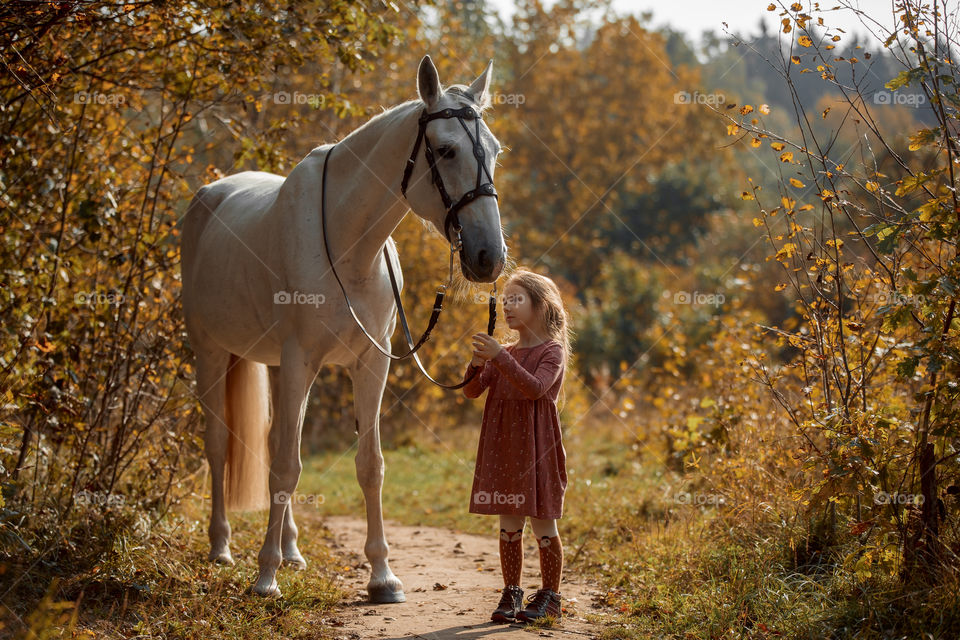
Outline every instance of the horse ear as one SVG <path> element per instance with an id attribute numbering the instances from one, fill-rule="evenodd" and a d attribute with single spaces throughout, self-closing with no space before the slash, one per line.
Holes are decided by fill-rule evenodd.
<path id="1" fill-rule="evenodd" d="M 477 104 L 483 108 L 489 105 L 490 100 L 489 89 L 492 76 L 492 70 L 493 60 L 491 59 L 483 73 L 470 85 L 469 91 L 475 97 Z"/>
<path id="2" fill-rule="evenodd" d="M 430 108 L 434 106 L 440 97 L 441 90 L 438 72 L 432 60 L 429 55 L 425 55 L 421 61 L 418 71 L 418 93 L 422 101 Z"/>

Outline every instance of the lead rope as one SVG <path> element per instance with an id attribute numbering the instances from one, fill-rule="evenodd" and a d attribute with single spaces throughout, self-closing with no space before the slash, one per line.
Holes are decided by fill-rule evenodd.
<path id="1" fill-rule="evenodd" d="M 479 369 L 473 369 L 464 381 L 455 385 L 447 385 L 434 380 L 425 369 L 416 352 L 428 339 L 439 318 L 446 290 L 453 280 L 453 255 L 463 247 L 460 235 L 462 228 L 458 223 L 455 228 L 457 234 L 455 243 L 451 243 L 450 258 L 447 283 L 438 288 L 433 310 L 426 330 L 415 347 L 408 326 L 391 260 L 385 243 L 383 250 L 393 291 L 405 338 L 410 349 L 407 353 L 397 356 L 385 350 L 375 338 L 370 335 L 357 315 L 351 303 L 344 286 L 335 268 L 335 262 L 329 247 L 325 213 L 325 198 L 328 160 L 335 146 L 333 144 L 324 157 L 321 192 L 321 220 L 324 239 L 324 247 L 333 273 L 345 300 L 348 309 L 361 331 L 383 355 L 394 360 L 402 360 L 412 355 L 418 367 L 425 377 L 437 386 L 452 390 L 458 389 L 466 385 L 476 374 Z M 496 316 L 496 281 L 489 299 L 489 315 L 487 333 L 492 336 L 495 328 Z"/>
<path id="2" fill-rule="evenodd" d="M 470 367 L 469 373 L 461 383 L 454 385 L 448 385 L 435 380 L 426 370 L 416 352 L 428 338 L 430 332 L 436 323 L 441 311 L 446 289 L 452 284 L 453 272 L 453 256 L 462 246 L 462 241 L 460 235 L 461 228 L 458 224 L 455 228 L 456 234 L 456 243 L 451 243 L 450 260 L 447 283 L 441 285 L 438 289 L 433 311 L 424 336 L 416 346 L 411 348 L 408 353 L 413 355 L 414 360 L 421 373 L 432 383 L 445 389 L 454 390 L 461 388 L 467 384 L 477 375 L 481 368 Z M 388 260 L 388 269 L 396 300 L 402 328 L 405 339 L 409 349 L 413 341 L 401 302 L 400 297 L 391 263 Z M 496 281 L 494 281 L 488 304 L 488 319 L 487 334 L 492 336 L 495 329 L 496 319 Z"/>

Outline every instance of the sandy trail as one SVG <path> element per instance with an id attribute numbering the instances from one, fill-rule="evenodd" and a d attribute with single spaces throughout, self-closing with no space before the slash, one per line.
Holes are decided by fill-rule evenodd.
<path id="1" fill-rule="evenodd" d="M 366 526 L 365 519 L 348 516 L 325 516 L 321 522 L 330 532 L 329 542 L 336 552 L 346 558 L 352 570 L 345 573 L 343 587 L 351 596 L 346 599 L 335 616 L 324 621 L 334 628 L 336 637 L 347 639 L 384 638 L 390 639 L 469 640 L 490 637 L 499 640 L 524 639 L 539 636 L 568 640 L 596 638 L 602 625 L 587 623 L 586 614 L 604 616 L 605 610 L 598 602 L 600 591 L 597 586 L 564 571 L 560 591 L 563 597 L 564 618 L 553 628 L 535 629 L 523 624 L 501 624 L 490 621 L 490 615 L 497 605 L 502 587 L 496 535 L 480 536 L 437 528 L 407 526 L 391 521 L 384 522 L 390 550 L 390 567 L 403 582 L 407 601 L 399 604 L 376 605 L 367 602 L 365 586 L 369 576 L 369 567 L 363 554 Z M 539 557 L 529 522 L 524 535 L 524 572 L 521 582 L 526 598 L 540 586 Z"/>

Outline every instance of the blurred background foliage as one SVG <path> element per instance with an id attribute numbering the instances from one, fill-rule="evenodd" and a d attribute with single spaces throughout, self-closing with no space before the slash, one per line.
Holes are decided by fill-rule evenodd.
<path id="1" fill-rule="evenodd" d="M 38 562 L 87 570 L 130 534 L 147 530 L 180 501 L 205 491 L 199 411 L 179 305 L 178 220 L 198 186 L 248 168 L 285 174 L 314 147 L 341 138 L 382 109 L 416 96 L 415 73 L 422 55 L 430 53 L 445 84 L 470 82 L 492 57 L 494 104 L 485 119 L 505 148 L 496 174 L 503 226 L 512 261 L 555 278 L 565 296 L 576 337 L 561 420 L 575 438 L 600 423 L 612 424 L 627 444 L 690 483 L 726 497 L 717 520 L 759 537 L 778 527 L 795 567 L 828 566 L 866 580 L 872 574 L 941 580 L 957 567 L 956 274 L 956 64 L 946 53 L 946 18 L 898 2 L 892 15 L 901 32 L 850 37 L 799 4 L 770 5 L 782 28 L 742 25 L 692 41 L 679 31 L 652 27 L 650 16 L 618 13 L 602 0 L 519 1 L 510 21 L 479 0 L 367 3 L 339 0 L 291 3 L 4 3 L 0 10 L 4 71 L 0 78 L 0 287 L 0 374 L 1 582 L 23 612 L 46 592 L 49 580 L 19 580 Z M 482 405 L 431 386 L 404 361 L 393 365 L 381 411 L 385 448 L 456 439 L 477 429 Z M 469 336 L 485 327 L 485 290 L 460 283 L 422 356 L 435 378 L 458 382 L 470 357 Z M 445 278 L 447 248 L 437 233 L 409 215 L 395 232 L 405 276 L 404 302 L 413 327 L 425 325 L 435 287 Z M 345 371 L 325 367 L 317 380 L 304 428 L 304 454 L 346 449 L 353 443 L 352 390 Z M 924 496 L 926 501 L 876 501 L 878 495 Z M 497 339 L 513 339 L 500 323 Z"/>

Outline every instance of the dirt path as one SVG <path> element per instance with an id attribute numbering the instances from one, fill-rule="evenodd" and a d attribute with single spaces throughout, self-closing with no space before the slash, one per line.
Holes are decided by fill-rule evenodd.
<path id="1" fill-rule="evenodd" d="M 375 605 L 367 602 L 365 586 L 369 576 L 369 566 L 362 552 L 366 528 L 365 519 L 345 516 L 327 516 L 321 521 L 331 532 L 331 546 L 349 560 L 352 570 L 345 573 L 343 587 L 352 594 L 341 607 L 335 619 L 326 620 L 338 630 L 336 637 L 347 639 L 385 638 L 389 639 L 472 640 L 488 637 L 500 640 L 524 639 L 539 636 L 566 640 L 596 638 L 602 625 L 587 623 L 586 614 L 603 615 L 604 609 L 595 602 L 599 592 L 596 586 L 569 574 L 562 576 L 561 590 L 565 612 L 562 622 L 550 629 L 533 629 L 521 624 L 504 625 L 490 621 L 490 615 L 497 605 L 502 587 L 497 540 L 494 535 L 480 536 L 431 527 L 412 527 L 389 521 L 385 522 L 390 552 L 390 567 L 403 582 L 407 601 L 399 604 Z M 529 523 L 525 531 L 523 587 L 526 597 L 539 587 L 539 560 Z"/>

